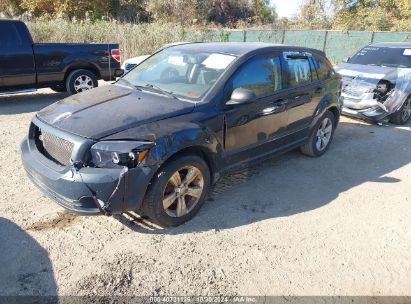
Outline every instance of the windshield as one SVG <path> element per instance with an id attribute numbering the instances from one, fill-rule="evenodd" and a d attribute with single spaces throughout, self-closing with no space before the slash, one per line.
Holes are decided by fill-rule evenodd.
<path id="1" fill-rule="evenodd" d="M 217 80 L 220 76 L 234 60 L 235 56 L 217 53 L 190 51 L 172 48 L 170 48 L 159 52 L 143 62 L 127 74 L 122 78 L 129 84 L 138 88 L 150 90 L 169 95 L 195 100 L 201 99 Z"/>
<path id="2" fill-rule="evenodd" d="M 349 59 L 349 63 L 365 65 L 371 65 L 391 67 L 406 68 L 411 68 L 411 49 L 398 48 L 380 47 L 369 46 L 364 48 L 356 54 L 351 58 Z"/>

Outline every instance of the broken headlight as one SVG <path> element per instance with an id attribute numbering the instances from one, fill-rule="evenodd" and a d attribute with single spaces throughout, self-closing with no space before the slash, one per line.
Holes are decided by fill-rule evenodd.
<path id="1" fill-rule="evenodd" d="M 125 141 L 102 141 L 93 145 L 90 150 L 91 156 L 91 162 L 94 167 L 103 168 L 107 168 L 121 166 L 126 166 L 130 168 L 135 167 L 143 161 L 147 154 L 149 150 L 154 144 L 151 142 Z"/>
<path id="2" fill-rule="evenodd" d="M 393 84 L 387 80 L 383 79 L 378 82 L 376 87 L 374 90 L 375 95 L 374 98 L 375 98 L 379 101 L 384 101 L 389 94 L 393 87 Z"/>

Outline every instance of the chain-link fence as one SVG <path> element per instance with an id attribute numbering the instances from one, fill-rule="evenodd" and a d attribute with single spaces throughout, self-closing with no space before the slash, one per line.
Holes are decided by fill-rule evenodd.
<path id="1" fill-rule="evenodd" d="M 223 30 L 219 31 L 213 30 L 208 31 L 194 31 L 186 32 L 185 40 L 194 41 L 221 41 L 244 42 L 266 42 L 291 45 L 309 47 L 325 51 L 329 59 L 335 64 L 340 63 L 344 57 L 348 57 L 366 45 L 375 42 L 411 42 L 411 32 L 376 32 L 354 31 L 298 30 Z"/>

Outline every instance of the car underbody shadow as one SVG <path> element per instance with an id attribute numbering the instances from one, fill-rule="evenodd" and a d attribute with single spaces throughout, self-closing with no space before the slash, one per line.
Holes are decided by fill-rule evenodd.
<path id="1" fill-rule="evenodd" d="M 401 182 L 401 180 L 386 175 L 410 163 L 411 159 L 411 144 L 409 140 L 411 133 L 410 123 L 402 127 L 391 125 L 377 126 L 349 120 L 341 122 L 329 151 L 320 158 L 312 158 L 304 156 L 297 149 L 276 158 L 252 165 L 247 168 L 224 177 L 214 186 L 199 213 L 189 222 L 179 227 L 160 230 L 152 227 L 147 230 L 142 224 L 137 228 L 135 219 L 122 221 L 130 228 L 143 233 L 156 233 L 179 234 L 200 231 L 228 229 L 272 218 L 288 216 L 317 209 L 332 202 L 341 193 L 367 182 L 384 184 Z"/>
<path id="2" fill-rule="evenodd" d="M 149 234 L 160 234 L 164 232 L 165 228 L 158 225 L 152 221 L 146 216 L 140 214 L 136 212 L 126 212 L 126 213 L 114 215 L 113 217 L 133 231 L 138 232 Z"/>

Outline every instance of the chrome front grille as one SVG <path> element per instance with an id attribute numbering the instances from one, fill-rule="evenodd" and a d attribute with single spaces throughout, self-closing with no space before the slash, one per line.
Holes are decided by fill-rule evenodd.
<path id="1" fill-rule="evenodd" d="M 37 136 L 37 146 L 40 151 L 44 156 L 53 161 L 61 165 L 69 165 L 74 145 L 75 144 L 71 142 L 46 132 L 44 132 L 40 129 L 38 129 Z"/>

